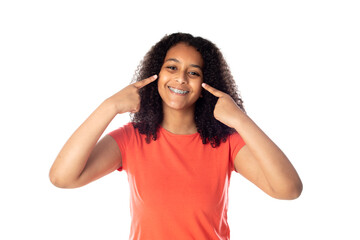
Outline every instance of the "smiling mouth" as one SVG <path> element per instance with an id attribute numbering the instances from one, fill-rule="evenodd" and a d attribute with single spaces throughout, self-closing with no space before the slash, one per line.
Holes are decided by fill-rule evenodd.
<path id="1" fill-rule="evenodd" d="M 182 90 L 174 88 L 173 88 L 169 86 L 168 89 L 169 87 L 170 91 L 175 92 L 173 93 L 184 95 L 190 92 L 188 91 Z"/>

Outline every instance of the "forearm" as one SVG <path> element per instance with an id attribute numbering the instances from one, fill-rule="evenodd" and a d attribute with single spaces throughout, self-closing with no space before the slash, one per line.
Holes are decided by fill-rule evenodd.
<path id="1" fill-rule="evenodd" d="M 229 95 L 204 83 L 202 85 L 205 89 L 218 98 L 217 102 L 214 109 L 214 117 L 219 121 L 226 125 L 235 129 L 242 137 L 246 144 L 246 150 L 239 152 L 235 164 L 240 168 L 244 167 L 245 171 L 254 183 L 260 184 L 262 189 L 274 197 L 283 199 L 296 197 L 302 192 L 302 183 L 296 171 L 286 156 L 256 124 L 243 112 Z"/>
<path id="2" fill-rule="evenodd" d="M 54 162 L 50 172 L 50 180 L 56 185 L 63 185 L 69 182 L 74 182 L 78 178 L 85 167 L 88 159 L 94 147 L 105 130 L 117 113 L 112 104 L 107 99 L 97 108 L 71 136 L 65 144 Z"/>
<path id="3" fill-rule="evenodd" d="M 300 193 L 302 189 L 302 183 L 295 169 L 284 153 L 281 150 L 247 115 L 241 111 L 238 111 L 236 115 L 237 120 L 234 125 L 234 127 L 238 133 L 242 136 L 252 154 L 257 161 L 264 175 L 274 196 L 282 195 L 284 194 L 296 195 Z"/>

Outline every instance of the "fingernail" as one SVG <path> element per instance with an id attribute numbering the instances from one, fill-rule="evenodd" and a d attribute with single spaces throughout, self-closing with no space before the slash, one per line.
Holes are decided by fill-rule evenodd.
<path id="1" fill-rule="evenodd" d="M 153 78 L 156 79 L 158 77 L 155 73 L 155 75 L 153 75 Z"/>
<path id="2" fill-rule="evenodd" d="M 205 87 L 207 85 L 204 83 L 202 83 L 202 87 Z"/>

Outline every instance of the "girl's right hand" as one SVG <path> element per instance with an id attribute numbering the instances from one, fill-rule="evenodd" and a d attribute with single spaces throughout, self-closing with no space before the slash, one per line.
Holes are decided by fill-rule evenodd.
<path id="1" fill-rule="evenodd" d="M 56 186 L 64 188 L 69 188 L 80 187 L 105 175 L 117 169 L 122 166 L 122 160 L 120 151 L 116 142 L 111 136 L 106 136 L 98 141 L 104 131 L 117 113 L 136 112 L 140 110 L 140 96 L 138 92 L 139 89 L 149 84 L 157 79 L 157 75 L 153 76 L 130 85 L 126 87 L 103 102 L 84 122 L 73 134 L 65 144 L 52 166 L 50 172 L 50 178 L 52 183 Z"/>
<path id="2" fill-rule="evenodd" d="M 132 84 L 131 84 L 109 98 L 106 100 L 109 102 L 114 106 L 118 114 L 129 112 L 134 113 L 139 111 L 140 109 L 140 96 L 138 90 L 156 80 L 158 76 L 154 75 L 150 77 Z"/>

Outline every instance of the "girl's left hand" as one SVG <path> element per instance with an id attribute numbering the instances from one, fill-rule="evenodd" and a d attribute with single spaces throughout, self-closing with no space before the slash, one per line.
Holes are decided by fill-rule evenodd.
<path id="1" fill-rule="evenodd" d="M 244 114 L 243 112 L 231 97 L 231 96 L 221 91 L 214 88 L 207 84 L 203 83 L 202 86 L 205 89 L 213 95 L 219 98 L 215 106 L 214 111 L 214 115 L 215 119 L 232 128 L 235 128 L 237 122 L 239 118 L 238 119 L 238 114 Z"/>

